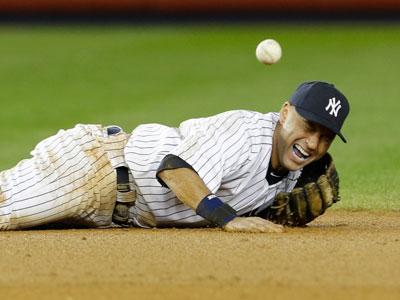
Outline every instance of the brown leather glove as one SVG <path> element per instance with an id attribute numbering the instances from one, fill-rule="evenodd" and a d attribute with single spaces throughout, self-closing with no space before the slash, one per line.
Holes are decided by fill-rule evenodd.
<path id="1" fill-rule="evenodd" d="M 277 195 L 272 205 L 262 212 L 260 216 L 275 223 L 291 226 L 303 226 L 324 213 L 327 208 L 331 206 L 336 202 L 340 200 L 339 191 L 339 177 L 330 154 L 326 153 L 322 158 L 304 167 L 301 175 L 294 189 L 290 192 L 282 192 Z"/>

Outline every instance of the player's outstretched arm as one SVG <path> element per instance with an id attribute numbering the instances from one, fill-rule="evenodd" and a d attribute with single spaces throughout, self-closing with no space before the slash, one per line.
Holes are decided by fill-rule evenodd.
<path id="1" fill-rule="evenodd" d="M 255 233 L 278 232 L 283 232 L 283 228 L 282 226 L 263 219 L 258 217 L 237 217 L 236 212 L 226 204 L 219 207 L 214 211 L 211 211 L 209 218 L 208 215 L 207 201 L 216 201 L 213 198 L 207 199 L 211 192 L 197 173 L 189 168 L 180 168 L 176 169 L 162 170 L 157 176 L 171 189 L 180 200 L 204 217 L 229 232 L 247 232 Z M 230 220 L 225 223 L 224 220 Z"/>
<path id="2" fill-rule="evenodd" d="M 176 169 L 165 170 L 159 173 L 158 172 L 158 176 L 174 193 L 178 199 L 193 209 L 196 210 L 201 200 L 211 193 L 211 192 L 204 183 L 200 176 L 190 169 L 186 168 L 180 168 Z"/>

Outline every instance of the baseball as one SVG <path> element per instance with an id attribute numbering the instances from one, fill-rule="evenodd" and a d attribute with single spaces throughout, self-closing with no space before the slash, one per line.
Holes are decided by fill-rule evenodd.
<path id="1" fill-rule="evenodd" d="M 269 65 L 277 63 L 280 59 L 282 54 L 282 52 L 280 44 L 276 41 L 272 39 L 267 39 L 262 41 L 258 44 L 258 45 L 256 49 L 256 56 L 259 61 L 264 64 Z"/>

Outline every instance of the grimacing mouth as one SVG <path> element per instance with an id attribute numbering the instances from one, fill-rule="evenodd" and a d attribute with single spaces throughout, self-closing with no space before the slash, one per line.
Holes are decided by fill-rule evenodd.
<path id="1" fill-rule="evenodd" d="M 292 145 L 292 150 L 295 156 L 299 158 L 304 161 L 308 159 L 308 158 L 312 155 L 308 152 L 302 147 L 298 144 L 296 143 Z"/>

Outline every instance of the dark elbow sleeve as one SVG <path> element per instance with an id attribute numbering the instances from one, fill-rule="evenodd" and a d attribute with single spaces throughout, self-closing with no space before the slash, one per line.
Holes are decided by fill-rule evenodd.
<path id="1" fill-rule="evenodd" d="M 165 170 L 170 170 L 174 169 L 185 168 L 190 169 L 197 173 L 189 163 L 177 156 L 172 154 L 167 154 L 162 160 L 156 172 L 156 177 L 159 183 L 164 187 L 168 188 L 167 184 L 159 177 L 159 173 Z"/>

